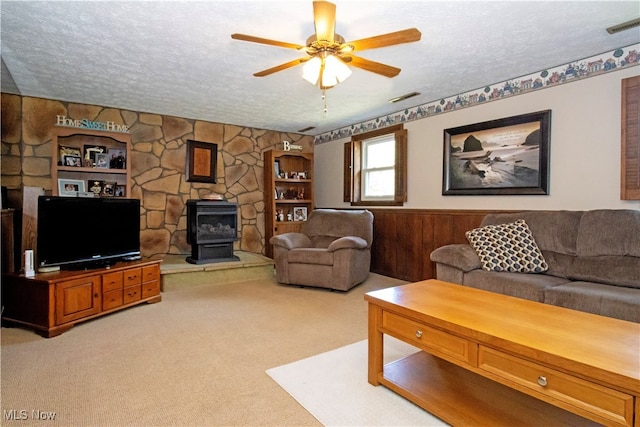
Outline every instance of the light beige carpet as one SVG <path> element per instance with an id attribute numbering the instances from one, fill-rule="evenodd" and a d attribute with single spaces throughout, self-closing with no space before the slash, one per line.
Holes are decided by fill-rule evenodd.
<path id="1" fill-rule="evenodd" d="M 2 328 L 1 365 L 1 426 L 244 426 L 321 425 L 316 419 L 265 373 L 267 369 L 296 361 L 366 339 L 367 335 L 367 304 L 363 297 L 364 292 L 406 283 L 372 273 L 363 284 L 346 293 L 279 285 L 272 279 L 206 286 L 163 293 L 161 303 L 138 306 L 80 324 L 58 337 L 45 339 L 24 328 Z M 54 412 L 56 416 L 55 422 L 35 420 L 33 411 Z M 8 420 L 3 416 L 13 410 L 28 412 L 28 420 Z"/>
<path id="2" fill-rule="evenodd" d="M 367 382 L 367 341 L 365 340 L 289 364 L 268 370 L 267 373 L 325 426 L 447 426 L 444 422 L 383 386 L 374 387 Z M 416 352 L 416 348 L 385 335 L 385 364 Z"/>

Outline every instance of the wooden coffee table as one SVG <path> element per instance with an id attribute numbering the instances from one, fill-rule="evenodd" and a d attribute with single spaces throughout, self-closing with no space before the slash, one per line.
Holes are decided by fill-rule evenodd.
<path id="1" fill-rule="evenodd" d="M 369 344 L 368 381 L 373 385 L 384 385 L 452 425 L 529 425 L 533 426 L 601 424 L 619 426 L 640 427 L 640 324 L 557 307 L 435 280 L 420 282 L 366 293 L 365 298 L 369 304 Z M 383 366 L 383 350 L 384 333 L 413 345 L 422 351 Z"/>

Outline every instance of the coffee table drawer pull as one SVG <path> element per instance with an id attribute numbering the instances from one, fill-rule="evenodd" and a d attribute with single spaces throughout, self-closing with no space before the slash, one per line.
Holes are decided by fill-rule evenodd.
<path id="1" fill-rule="evenodd" d="M 543 387 L 546 387 L 547 385 L 547 378 L 544 376 L 539 376 L 537 380 L 538 384 Z"/>
<path id="2" fill-rule="evenodd" d="M 417 330 L 415 335 L 416 335 L 417 338 L 421 338 L 423 334 L 424 333 L 420 330 Z"/>

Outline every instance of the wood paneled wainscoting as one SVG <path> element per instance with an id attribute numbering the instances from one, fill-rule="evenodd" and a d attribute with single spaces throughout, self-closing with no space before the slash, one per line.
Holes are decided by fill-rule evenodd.
<path id="1" fill-rule="evenodd" d="M 374 215 L 374 239 L 372 247 L 372 255 L 371 272 L 409 281 L 417 281 L 435 278 L 435 264 L 430 261 L 429 256 L 432 251 L 441 246 L 454 243 L 467 243 L 465 232 L 479 226 L 485 215 L 489 213 L 502 212 L 493 210 L 439 210 L 405 209 L 369 209 Z"/>

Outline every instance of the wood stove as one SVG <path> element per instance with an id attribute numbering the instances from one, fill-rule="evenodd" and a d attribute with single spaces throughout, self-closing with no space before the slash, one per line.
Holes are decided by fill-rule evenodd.
<path id="1" fill-rule="evenodd" d="M 187 200 L 187 241 L 192 247 L 192 255 L 186 258 L 187 263 L 198 264 L 232 261 L 239 261 L 238 257 L 233 254 L 233 242 L 237 240 L 237 205 L 226 201 L 210 200 Z"/>

